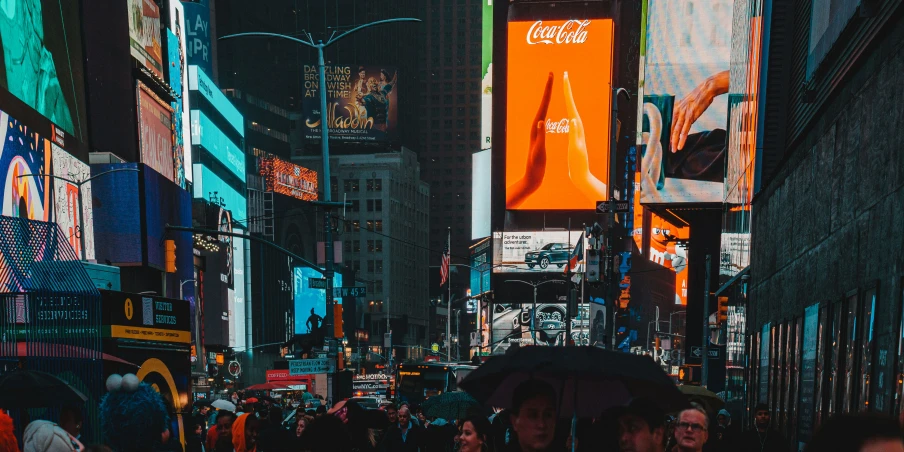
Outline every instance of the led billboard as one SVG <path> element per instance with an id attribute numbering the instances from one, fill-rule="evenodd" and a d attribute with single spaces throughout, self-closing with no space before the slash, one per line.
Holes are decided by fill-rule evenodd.
<path id="1" fill-rule="evenodd" d="M 181 2 L 174 0 L 170 2 L 170 28 L 176 42 L 168 41 L 168 50 L 170 69 L 170 84 L 176 92 L 181 94 L 181 98 L 177 98 L 174 107 L 174 133 L 181 133 L 182 158 L 181 167 L 183 178 L 182 188 L 186 187 L 184 181 L 192 182 L 192 163 L 190 134 L 190 113 L 187 50 L 186 41 L 187 37 L 186 22 L 186 16 Z M 174 80 L 177 76 L 177 70 L 179 79 L 178 88 Z M 177 172 L 180 165 L 177 163 Z"/>
<path id="2" fill-rule="evenodd" d="M 244 128 L 243 117 L 239 111 L 219 89 L 213 81 L 208 77 L 206 73 L 197 66 L 193 65 L 189 67 L 189 89 L 193 91 L 198 91 L 211 105 L 241 137 L 244 137 Z"/>
<path id="3" fill-rule="evenodd" d="M 152 91 L 139 81 L 137 82 L 138 116 L 140 131 L 139 137 L 141 161 L 171 181 L 174 179 L 173 137 L 172 124 L 172 108 L 157 97 Z"/>
<path id="4" fill-rule="evenodd" d="M 492 152 L 489 148 L 472 154 L 472 198 L 471 209 L 472 216 L 471 239 L 477 239 L 489 236 L 491 231 L 492 167 Z"/>
<path id="5" fill-rule="evenodd" d="M 508 54 L 505 176 L 507 209 L 564 210 L 594 209 L 597 201 L 608 199 L 611 111 L 611 91 L 614 26 L 611 19 L 585 19 L 577 20 L 510 22 L 508 26 Z"/>
<path id="6" fill-rule="evenodd" d="M 318 177 L 317 172 L 285 161 L 272 156 L 260 158 L 260 175 L 263 176 L 266 190 L 307 201 L 317 200 Z"/>
<path id="7" fill-rule="evenodd" d="M 537 301 L 536 315 L 532 316 L 532 300 L 523 300 L 522 304 L 499 303 L 490 305 L 492 309 L 492 329 L 491 354 L 503 354 L 512 344 L 547 346 L 565 346 L 566 308 L 563 295 L 552 299 L 542 299 Z M 572 319 L 572 338 L 577 345 L 590 345 L 591 322 L 589 322 L 589 305 L 582 305 L 577 319 Z"/>
<path id="8" fill-rule="evenodd" d="M 5 90 L 48 119 L 59 128 L 84 141 L 86 124 L 86 114 L 84 92 L 81 22 L 79 2 L 60 0 L 22 0 L 13 2 L 2 2 L 0 19 L 0 88 Z"/>
<path id="9" fill-rule="evenodd" d="M 222 198 L 226 208 L 232 211 L 235 218 L 243 222 L 247 219 L 247 203 L 244 191 L 240 192 L 232 185 L 228 183 L 208 168 L 195 162 L 193 172 L 195 179 L 193 186 L 193 197 L 197 199 L 209 199 L 211 194 L 216 192 L 218 197 Z"/>
<path id="10" fill-rule="evenodd" d="M 641 150 L 641 202 L 658 204 L 677 203 L 722 203 L 725 166 L 726 125 L 728 116 L 726 95 L 729 87 L 729 73 L 734 1 L 730 0 L 714 0 L 706 2 L 663 0 L 648 0 L 644 56 L 641 62 L 641 95 L 643 100 L 638 113 L 638 143 Z"/>
<path id="11" fill-rule="evenodd" d="M 583 235 L 582 231 L 548 231 L 526 231 L 522 232 L 494 232 L 493 239 L 493 272 L 498 273 L 523 272 L 555 272 L 564 273 L 570 255 Z M 583 262 L 583 253 L 578 260 Z"/>
<path id="12" fill-rule="evenodd" d="M 43 221 L 49 221 L 50 207 L 45 191 L 46 182 L 43 176 L 46 161 L 50 153 L 50 142 L 5 112 L 0 111 L 0 121 L 3 125 L 0 146 L 0 215 Z"/>
<path id="13" fill-rule="evenodd" d="M 204 148 L 242 182 L 246 182 L 245 156 L 241 147 L 224 134 L 204 112 L 197 110 L 191 110 L 192 126 L 192 143 Z"/>
<path id="14" fill-rule="evenodd" d="M 77 256 L 81 257 L 81 241 L 78 229 L 82 229 L 85 252 L 85 258 L 90 260 L 95 258 L 94 236 L 94 221 L 92 209 L 92 191 L 91 182 L 83 183 L 80 188 L 76 183 L 89 179 L 91 175 L 91 167 L 52 143 L 52 174 L 60 177 L 52 179 L 52 192 L 54 216 L 53 220 L 60 226 Z M 79 212 L 79 192 L 81 192 L 82 208 Z"/>
<path id="15" fill-rule="evenodd" d="M 187 34 L 186 47 L 188 60 L 188 64 L 201 67 L 203 71 L 209 74 L 213 73 L 211 42 L 210 17 L 209 0 L 199 0 L 182 2 L 185 14 L 185 21 Z"/>
<path id="16" fill-rule="evenodd" d="M 161 38 L 160 10 L 155 0 L 128 0 L 128 15 L 130 46 L 131 55 L 144 65 L 148 69 L 162 79 L 163 75 L 163 61 L 162 54 L 163 44 Z"/>
<path id="17" fill-rule="evenodd" d="M 318 326 L 322 326 L 322 322 L 326 315 L 326 298 L 325 290 L 312 288 L 310 280 L 324 278 L 318 271 L 308 267 L 294 267 L 293 273 L 295 320 L 295 334 L 305 334 L 310 333 Z M 336 273 L 333 279 L 333 287 L 342 287 L 342 274 Z M 341 304 L 341 298 L 335 298 L 335 302 Z"/>
<path id="18" fill-rule="evenodd" d="M 327 98 L 327 121 L 329 128 L 329 139 L 337 141 L 387 141 L 394 137 L 397 129 L 398 113 L 398 70 L 394 67 L 384 66 L 330 65 L 325 67 Z M 305 138 L 311 140 L 321 140 L 320 87 L 318 70 L 316 65 L 304 65 L 304 92 L 302 106 L 305 123 Z"/>
<path id="19" fill-rule="evenodd" d="M 480 150 L 490 149 L 492 145 L 492 81 L 493 31 L 493 0 L 482 0 L 482 20 L 481 43 L 481 141 Z"/>

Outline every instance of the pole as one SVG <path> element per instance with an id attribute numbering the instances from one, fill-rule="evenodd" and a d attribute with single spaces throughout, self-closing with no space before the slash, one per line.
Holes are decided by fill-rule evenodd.
<path id="1" fill-rule="evenodd" d="M 451 349 L 452 345 L 451 336 L 451 300 L 452 302 L 451 294 L 451 262 L 448 268 L 447 287 L 447 320 L 446 329 L 447 351 L 447 362 L 451 362 Z M 451 227 L 448 227 L 447 240 L 447 244 L 449 248 L 450 257 L 449 260 L 451 261 Z"/>
<path id="2" fill-rule="evenodd" d="M 535 323 L 536 317 L 537 303 L 537 299 L 538 285 L 533 285 L 533 299 L 531 313 L 530 330 L 532 338 L 533 345 L 537 346 L 536 332 Z"/>
<path id="3" fill-rule="evenodd" d="M 456 311 L 456 353 L 457 361 L 461 361 L 460 351 L 461 347 L 460 342 L 461 342 L 460 337 L 460 326 L 461 308 Z"/>
<path id="4" fill-rule="evenodd" d="M 703 323 L 701 377 L 701 385 L 705 388 L 708 384 L 708 369 L 709 315 L 710 285 L 710 269 L 711 255 L 707 254 L 705 261 L 705 281 L 703 303 L 702 302 Z"/>
<path id="5" fill-rule="evenodd" d="M 566 331 L 565 330 L 564 346 L 568 346 L 571 338 L 571 321 L 574 315 L 572 311 L 572 306 L 576 301 L 572 293 L 573 289 L 570 284 L 568 284 L 571 279 L 572 274 L 571 259 L 571 219 L 569 216 L 568 223 L 568 257 L 566 277 L 566 284 L 568 288 L 566 307 L 565 325 Z"/>
<path id="6" fill-rule="evenodd" d="M 476 319 L 477 343 L 478 341 L 477 350 L 477 355 L 480 355 L 482 340 L 481 313 L 482 308 L 483 280 L 483 274 L 482 270 L 479 274 L 480 281 L 479 285 L 480 291 L 476 300 L 477 308 Z"/>
<path id="7" fill-rule="evenodd" d="M 85 232 L 84 225 L 85 223 L 83 206 L 82 189 L 82 183 L 77 184 L 78 204 L 79 231 L 79 242 L 81 259 L 86 262 L 85 236 L 84 238 Z M 164 297 L 166 294 L 164 290 Z"/>

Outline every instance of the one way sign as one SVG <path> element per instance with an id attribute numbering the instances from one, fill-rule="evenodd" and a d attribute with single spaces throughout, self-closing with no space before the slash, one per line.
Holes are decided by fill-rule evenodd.
<path id="1" fill-rule="evenodd" d="M 701 346 L 691 346 L 691 356 L 695 358 L 701 358 L 703 353 Z M 718 359 L 720 355 L 720 350 L 712 348 L 707 350 L 707 354 L 709 359 Z"/>
<path id="2" fill-rule="evenodd" d="M 625 213 L 629 211 L 629 203 L 625 201 L 616 201 L 612 202 L 608 201 L 597 201 L 596 208 L 596 212 L 601 214 L 614 212 L 619 213 Z"/>

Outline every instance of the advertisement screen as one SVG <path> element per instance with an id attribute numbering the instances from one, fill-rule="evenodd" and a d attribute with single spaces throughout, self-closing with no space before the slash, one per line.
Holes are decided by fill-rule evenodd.
<path id="1" fill-rule="evenodd" d="M 309 267 L 297 267 L 293 268 L 294 280 L 295 334 L 306 334 L 310 333 L 319 326 L 321 326 L 326 314 L 326 295 L 324 289 L 315 289 L 310 287 L 310 280 L 324 278 L 320 273 Z M 336 273 L 333 279 L 333 287 L 342 287 L 342 274 Z M 336 298 L 335 302 L 341 304 L 341 298 Z"/>
<path id="2" fill-rule="evenodd" d="M 246 182 L 245 155 L 240 145 L 234 142 L 216 126 L 208 116 L 199 110 L 192 110 L 191 114 L 192 120 L 192 143 L 202 147 L 227 168 L 242 182 Z"/>
<path id="3" fill-rule="evenodd" d="M 140 146 L 142 162 L 170 180 L 174 181 L 173 137 L 172 126 L 172 108 L 163 102 L 148 88 L 138 81 L 137 95 L 139 104 Z"/>
<path id="4" fill-rule="evenodd" d="M 223 200 L 225 207 L 233 212 L 233 217 L 239 220 L 243 220 L 247 219 L 247 207 L 246 197 L 234 187 L 225 181 L 208 168 L 195 162 L 193 172 L 195 179 L 193 186 L 193 197 L 203 199 L 208 198 L 210 192 L 217 192 L 219 197 Z"/>
<path id="5" fill-rule="evenodd" d="M 160 16 L 159 5 L 153 0 L 128 0 L 128 14 L 131 55 L 144 65 L 148 69 L 159 77 L 163 79 L 163 66 Z"/>
<path id="6" fill-rule="evenodd" d="M 210 12 L 208 0 L 201 0 L 197 1 L 186 1 L 182 3 L 185 14 L 185 22 L 187 34 L 186 48 L 188 60 L 188 64 L 201 67 L 203 71 L 209 74 L 213 74 L 210 25 Z"/>
<path id="7" fill-rule="evenodd" d="M 94 204 L 93 213 L 95 234 L 103 239 L 96 242 L 96 257 L 100 263 L 108 261 L 113 265 L 127 264 L 134 265 L 143 265 L 142 246 L 143 238 L 141 217 L 135 213 L 140 204 L 139 193 L 139 173 L 135 171 L 118 171 L 93 180 L 92 185 L 93 196 L 104 201 Z M 138 169 L 138 163 L 91 165 L 94 174 L 115 169 L 126 168 Z"/>
<path id="8" fill-rule="evenodd" d="M 62 129 L 84 142 L 86 131 L 86 115 L 84 93 L 82 42 L 79 2 L 60 0 L 22 0 L 13 2 L 4 2 L 0 9 L 0 49 L 2 56 L 0 67 L 0 88 L 4 89 Z"/>
<path id="9" fill-rule="evenodd" d="M 143 180 L 143 201 L 140 205 L 144 207 L 145 231 L 147 238 L 147 265 L 163 270 L 165 266 L 165 250 L 161 243 L 168 238 L 174 240 L 176 245 L 176 259 L 177 273 L 182 280 L 191 279 L 192 265 L 192 234 L 188 232 L 166 230 L 164 225 L 187 225 L 192 223 L 192 206 L 190 194 L 154 171 L 144 170 L 141 176 Z M 190 289 L 187 283 L 184 289 Z"/>
<path id="10" fill-rule="evenodd" d="M 563 210 L 594 209 L 597 201 L 607 200 L 610 151 L 611 85 L 613 70 L 613 22 L 609 19 L 582 19 L 561 21 L 509 22 L 508 53 L 506 139 L 506 209 Z"/>
<path id="11" fill-rule="evenodd" d="M 492 65 L 493 49 L 492 45 L 493 41 L 493 0 L 482 0 L 481 64 L 481 142 L 480 149 L 485 150 L 490 149 L 492 145 Z"/>
<path id="12" fill-rule="evenodd" d="M 282 160 L 274 157 L 266 157 L 261 159 L 260 166 L 260 175 L 264 177 L 265 189 L 274 192 L 307 201 L 317 200 L 317 193 L 318 179 L 317 172 Z"/>
<path id="13" fill-rule="evenodd" d="M 494 247 L 493 272 L 497 273 L 514 272 L 555 272 L 564 273 L 571 253 L 578 243 L 583 233 L 582 231 L 548 231 L 527 231 L 523 232 L 494 232 Z M 579 259 L 579 265 L 583 260 L 583 252 Z M 573 269 L 581 271 L 576 265 Z"/>
<path id="14" fill-rule="evenodd" d="M 674 305 L 687 305 L 688 264 L 687 241 L 689 237 L 689 227 L 680 228 L 653 213 L 651 217 L 650 240 L 650 247 L 649 252 L 650 260 L 675 271 L 675 296 Z"/>
<path id="15" fill-rule="evenodd" d="M 241 114 L 228 98 L 224 95 L 204 71 L 193 65 L 189 67 L 189 89 L 193 91 L 198 91 L 214 108 L 241 137 L 244 137 L 244 127 L 243 118 Z"/>
<path id="16" fill-rule="evenodd" d="M 638 116 L 638 144 L 641 150 L 641 202 L 659 204 L 673 203 L 722 202 L 725 167 L 726 131 L 729 79 L 733 10 L 733 0 L 714 0 L 706 2 L 650 0 L 648 4 L 644 53 L 641 65 L 642 106 Z"/>
<path id="17" fill-rule="evenodd" d="M 183 133 L 183 121 L 184 117 L 183 112 L 182 97 L 177 97 L 175 101 L 170 104 L 173 109 L 172 119 L 173 125 L 172 133 L 173 137 L 174 182 L 181 187 L 185 189 L 185 160 L 184 162 L 185 147 Z M 182 64 L 181 49 L 181 41 L 179 37 L 171 31 L 167 30 L 168 55 L 170 84 L 174 91 L 178 93 L 182 93 L 182 70 L 185 66 Z"/>
<path id="18" fill-rule="evenodd" d="M 490 248 L 491 242 L 489 238 L 487 238 L 470 247 L 470 287 L 472 297 L 476 297 L 492 290 L 490 285 L 492 269 Z"/>
<path id="19" fill-rule="evenodd" d="M 395 136 L 398 118 L 398 71 L 394 66 L 331 65 L 325 67 L 327 98 L 327 112 L 326 117 L 329 130 L 329 139 L 337 141 L 387 141 Z M 305 121 L 305 138 L 311 140 L 321 140 L 320 86 L 318 70 L 316 65 L 304 65 L 304 82 L 303 113 Z"/>
<path id="20" fill-rule="evenodd" d="M 69 241 L 77 256 L 82 257 L 79 229 L 84 231 L 85 258 L 90 260 L 95 258 L 94 239 L 94 221 L 92 209 L 92 192 L 91 181 L 84 184 L 79 188 L 74 182 L 84 181 L 91 177 L 90 167 L 54 144 L 52 148 L 52 170 L 54 175 L 61 177 L 53 179 L 53 193 L 54 221 L 58 224 Z M 79 191 L 81 191 L 82 203 L 82 208 L 79 212 Z"/>
<path id="21" fill-rule="evenodd" d="M 554 300 L 537 300 L 537 315 L 532 319 L 532 303 L 526 299 L 522 304 L 509 304 L 505 303 L 491 304 L 492 314 L 492 344 L 490 352 L 494 354 L 502 354 L 513 344 L 517 343 L 523 346 L 533 345 L 544 346 L 564 346 L 566 329 L 566 307 L 563 295 Z M 572 337 L 577 345 L 589 345 L 591 322 L 588 321 L 590 315 L 588 305 L 583 305 L 578 316 L 581 320 L 572 320 Z M 533 331 L 531 325 L 533 319 Z"/>
<path id="22" fill-rule="evenodd" d="M 45 191 L 44 165 L 50 154 L 50 142 L 4 112 L 0 112 L 0 122 L 2 122 L 2 141 L 0 149 L 0 200 L 0 215 L 44 221 L 49 221 L 50 210 Z"/>
<path id="23" fill-rule="evenodd" d="M 190 111 L 188 73 L 189 63 L 187 59 L 187 28 L 185 9 L 180 1 L 170 1 L 170 27 L 178 43 L 178 49 L 169 48 L 170 76 L 170 84 L 176 90 L 176 85 L 173 81 L 177 69 L 181 77 L 179 83 L 180 89 L 176 91 L 182 96 L 176 102 L 179 106 L 174 113 L 174 124 L 177 129 L 181 123 L 181 132 L 183 153 L 182 158 L 182 168 L 184 175 L 184 181 L 192 182 L 192 163 L 190 134 Z M 176 115 L 182 116 L 177 123 Z M 181 186 L 185 188 L 184 182 Z"/>
<path id="24" fill-rule="evenodd" d="M 472 201 L 471 205 L 472 219 L 471 236 L 472 240 L 490 236 L 491 229 L 491 212 L 492 186 L 492 150 L 486 149 L 472 154 Z"/>

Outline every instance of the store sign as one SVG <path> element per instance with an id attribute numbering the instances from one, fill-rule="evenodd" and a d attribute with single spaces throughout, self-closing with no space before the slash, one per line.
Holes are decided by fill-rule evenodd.
<path id="1" fill-rule="evenodd" d="M 131 49 L 131 54 L 147 68 L 162 79 L 163 75 L 162 69 L 163 65 L 162 50 L 160 15 L 159 5 L 153 0 L 128 0 L 128 11 L 129 33 Z"/>
<path id="2" fill-rule="evenodd" d="M 260 165 L 260 175 L 264 177 L 266 191 L 271 191 L 306 201 L 313 201 L 318 199 L 318 177 L 317 172 L 285 161 L 274 157 L 261 158 Z"/>
<path id="3" fill-rule="evenodd" d="M 102 318 L 104 337 L 129 339 L 143 341 L 171 342 L 189 344 L 191 340 L 189 302 L 182 300 L 112 291 L 101 290 L 101 295 L 103 310 Z"/>
<path id="4" fill-rule="evenodd" d="M 321 374 L 331 373 L 335 371 L 335 365 L 331 359 L 325 358 L 321 359 L 311 359 L 289 360 L 289 376 L 295 376 Z"/>

